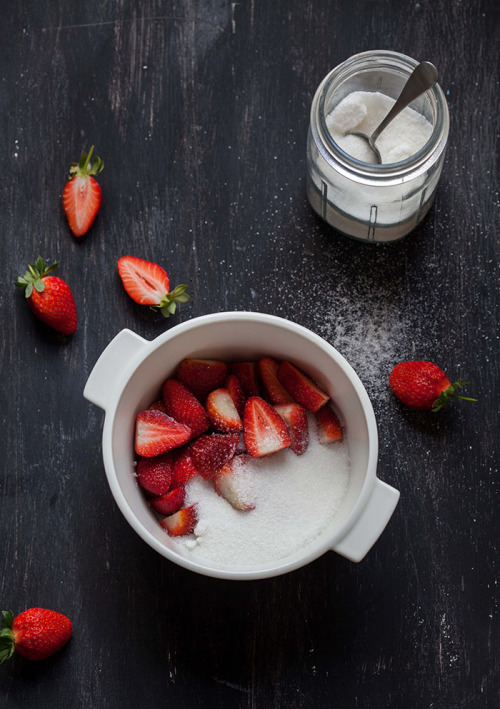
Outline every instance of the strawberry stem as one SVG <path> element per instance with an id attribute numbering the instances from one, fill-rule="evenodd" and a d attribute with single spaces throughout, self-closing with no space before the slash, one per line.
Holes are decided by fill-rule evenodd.
<path id="1" fill-rule="evenodd" d="M 149 307 L 153 310 L 159 310 L 164 317 L 168 318 L 176 312 L 177 303 L 183 303 L 190 300 L 190 296 L 185 292 L 188 286 L 185 283 L 177 286 L 174 290 L 166 294 L 162 299 L 158 305 L 152 305 Z"/>
<path id="2" fill-rule="evenodd" d="M 0 666 L 11 657 L 15 650 L 15 641 L 14 634 L 12 629 L 14 616 L 11 611 L 2 611 L 2 618 L 0 624 Z"/>
<path id="3" fill-rule="evenodd" d="M 104 163 L 97 155 L 91 163 L 92 154 L 94 149 L 94 145 L 92 145 L 88 153 L 82 153 L 82 154 L 78 163 L 72 163 L 70 167 L 70 172 L 68 180 L 71 180 L 74 175 L 77 174 L 83 177 L 87 177 L 91 175 L 98 175 L 103 169 Z"/>
<path id="4" fill-rule="evenodd" d="M 460 387 L 467 385 L 469 382 L 461 379 L 450 385 L 447 389 L 443 391 L 433 404 L 432 409 L 433 412 L 438 412 L 449 402 L 450 398 L 460 399 L 465 401 L 469 401 L 476 402 L 478 399 L 463 396 L 455 394 L 455 390 Z"/>
<path id="5" fill-rule="evenodd" d="M 45 287 L 43 280 L 44 277 L 56 269 L 58 265 L 58 261 L 54 261 L 50 266 L 40 255 L 36 260 L 35 264 L 29 264 L 28 269 L 23 276 L 19 277 L 15 284 L 17 286 L 25 289 L 25 297 L 29 298 L 32 293 L 34 288 L 40 293 L 44 291 Z"/>

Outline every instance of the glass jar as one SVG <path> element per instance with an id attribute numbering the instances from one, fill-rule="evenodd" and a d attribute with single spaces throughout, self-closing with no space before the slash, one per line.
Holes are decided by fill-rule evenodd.
<path id="1" fill-rule="evenodd" d="M 432 126 L 431 136 L 422 148 L 408 159 L 392 164 L 370 164 L 360 161 L 344 152 L 334 140 L 328 128 L 326 118 L 336 105 L 354 91 L 380 92 L 394 99 L 398 97 L 405 83 L 418 62 L 407 56 L 392 51 L 374 50 L 355 55 L 336 67 L 323 79 L 313 98 L 307 144 L 307 194 L 312 207 L 324 220 L 343 233 L 360 240 L 372 242 L 385 242 L 397 240 L 413 230 L 427 213 L 432 203 L 443 165 L 449 130 L 449 113 L 444 93 L 438 84 L 423 94 L 411 104 L 411 108 L 423 115 Z"/>

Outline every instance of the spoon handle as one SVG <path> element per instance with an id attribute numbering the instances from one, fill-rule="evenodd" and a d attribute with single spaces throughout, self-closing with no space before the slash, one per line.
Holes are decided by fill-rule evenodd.
<path id="1" fill-rule="evenodd" d="M 434 86 L 438 79 L 438 73 L 436 68 L 432 63 L 423 61 L 413 71 L 405 85 L 399 97 L 389 112 L 372 134 L 370 137 L 370 143 L 373 144 L 384 129 L 398 114 L 420 95 Z"/>

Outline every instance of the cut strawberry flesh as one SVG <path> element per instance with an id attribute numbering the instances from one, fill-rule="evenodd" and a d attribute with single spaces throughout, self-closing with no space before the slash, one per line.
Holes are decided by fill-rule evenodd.
<path id="1" fill-rule="evenodd" d="M 303 454 L 307 448 L 309 441 L 308 422 L 306 410 L 297 403 L 292 403 L 288 404 L 279 404 L 274 407 L 278 414 L 283 418 L 287 425 L 291 440 L 290 447 L 293 452 L 298 455 Z"/>
<path id="2" fill-rule="evenodd" d="M 197 523 L 197 510 L 195 505 L 190 506 L 182 509 L 172 515 L 166 517 L 160 521 L 161 526 L 167 531 L 170 536 L 181 536 L 189 534 L 193 532 Z"/>
<path id="3" fill-rule="evenodd" d="M 298 403 L 308 411 L 315 412 L 321 408 L 329 399 L 328 395 L 311 379 L 302 371 L 289 362 L 284 360 L 278 367 L 277 374 L 279 380 L 292 397 L 294 401 Z"/>
<path id="4" fill-rule="evenodd" d="M 71 230 L 74 235 L 78 237 L 83 236 L 89 229 L 96 217 L 102 203 L 102 192 L 100 186 L 92 177 L 88 176 L 75 175 L 64 186 L 62 198 L 63 208 Z"/>
<path id="5" fill-rule="evenodd" d="M 177 422 L 169 416 L 157 410 L 147 410 L 139 413 L 136 419 L 135 442 L 135 450 L 138 455 L 146 457 L 153 457 L 180 446 L 187 442 L 191 437 L 191 429 L 187 426 Z"/>
<path id="6" fill-rule="evenodd" d="M 240 382 L 237 376 L 231 373 L 227 378 L 225 383 L 225 387 L 228 391 L 232 399 L 238 413 L 241 419 L 243 418 L 244 408 L 247 396 L 246 397 Z"/>
<path id="7" fill-rule="evenodd" d="M 289 446 L 291 441 L 286 423 L 271 405 L 259 397 L 250 397 L 246 403 L 243 422 L 244 426 L 244 440 L 248 453 L 253 457 L 263 457 L 277 452 Z"/>
<path id="8" fill-rule="evenodd" d="M 220 388 L 211 392 L 208 396 L 206 402 L 206 410 L 211 423 L 218 430 L 224 432 L 241 432 L 243 429 L 242 421 L 228 390 L 225 388 Z"/>
<path id="9" fill-rule="evenodd" d="M 280 382 L 277 375 L 278 366 L 278 362 L 269 357 L 263 357 L 258 362 L 258 369 L 263 386 L 269 400 L 273 404 L 281 404 L 292 403 L 293 399 Z"/>
<path id="10" fill-rule="evenodd" d="M 317 425 L 319 443 L 330 443 L 343 440 L 343 434 L 341 425 L 339 419 L 333 411 L 330 406 L 325 406 L 318 410 L 315 414 Z"/>
<path id="11" fill-rule="evenodd" d="M 250 500 L 249 494 L 239 482 L 239 477 L 242 468 L 247 464 L 248 456 L 244 455 L 236 456 L 223 466 L 213 479 L 214 488 L 218 495 L 222 497 L 231 504 L 234 509 L 242 511 L 249 511 L 255 508 L 254 502 Z"/>
<path id="12" fill-rule="evenodd" d="M 147 305 L 159 305 L 166 294 L 169 293 L 170 283 L 168 275 L 165 270 L 157 264 L 136 257 L 128 256 L 123 256 L 118 261 L 118 270 L 124 287 L 129 296 L 137 303 Z"/>

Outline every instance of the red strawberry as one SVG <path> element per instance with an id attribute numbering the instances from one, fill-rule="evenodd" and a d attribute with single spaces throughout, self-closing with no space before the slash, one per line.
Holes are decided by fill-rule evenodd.
<path id="1" fill-rule="evenodd" d="M 185 497 L 185 487 L 182 485 L 173 489 L 161 496 L 150 499 L 150 504 L 158 513 L 166 515 L 171 515 L 179 511 L 184 503 Z"/>
<path id="2" fill-rule="evenodd" d="M 240 382 L 237 376 L 231 373 L 227 378 L 225 383 L 225 387 L 228 391 L 232 399 L 240 418 L 244 417 L 243 416 L 246 397 Z"/>
<path id="3" fill-rule="evenodd" d="M 42 321 L 59 332 L 69 335 L 73 334 L 77 327 L 77 319 L 76 308 L 72 292 L 67 284 L 59 277 L 47 275 L 57 268 L 58 261 L 49 266 L 42 257 L 38 257 L 35 264 L 30 265 L 24 276 L 19 277 L 14 285 L 24 288 L 28 306 L 33 313 Z"/>
<path id="4" fill-rule="evenodd" d="M 238 445 L 240 438 L 239 433 L 221 434 L 214 433 L 200 437 L 190 445 L 190 451 L 193 464 L 201 476 L 205 479 L 212 479 L 219 469 L 232 458 Z"/>
<path id="5" fill-rule="evenodd" d="M 185 483 L 193 477 L 197 475 L 197 471 L 192 461 L 189 448 L 177 449 L 174 453 L 172 480 L 172 487 L 176 487 Z"/>
<path id="6" fill-rule="evenodd" d="M 218 360 L 198 359 L 186 358 L 179 365 L 176 372 L 176 376 L 178 380 L 198 398 L 201 402 L 205 401 L 207 395 L 213 390 L 223 386 L 227 375 L 227 365 L 223 362 Z"/>
<path id="7" fill-rule="evenodd" d="M 143 458 L 138 462 L 137 471 L 138 481 L 142 488 L 151 494 L 159 496 L 167 493 L 170 488 L 172 480 L 172 453 L 168 452 L 153 458 Z"/>
<path id="8" fill-rule="evenodd" d="M 136 453 L 141 456 L 148 457 L 152 457 L 157 456 L 167 451 L 180 446 L 187 442 L 191 436 L 191 430 L 188 426 L 177 422 L 166 414 L 156 410 L 146 410 L 139 412 L 136 418 L 135 445 Z"/>
<path id="9" fill-rule="evenodd" d="M 254 509 L 255 505 L 249 498 L 248 494 L 242 486 L 238 484 L 238 475 L 242 468 L 247 464 L 248 456 L 244 455 L 238 455 L 222 467 L 218 472 L 213 479 L 214 488 L 218 495 L 227 500 L 233 508 L 242 511 L 248 511 Z"/>
<path id="10" fill-rule="evenodd" d="M 50 656 L 62 648 L 69 640 L 72 634 L 72 625 L 70 620 L 60 612 L 39 608 L 31 608 L 14 617 L 11 611 L 3 611 L 0 632 L 0 664 L 9 659 L 15 651 L 28 660 L 42 660 Z"/>
<path id="11" fill-rule="evenodd" d="M 226 388 L 218 388 L 210 393 L 206 400 L 206 410 L 211 423 L 218 430 L 224 432 L 241 432 L 243 428 L 242 420 L 228 391 Z"/>
<path id="12" fill-rule="evenodd" d="M 258 362 L 258 369 L 263 386 L 269 400 L 273 404 L 281 404 L 292 403 L 293 399 L 280 382 L 277 375 L 278 363 L 273 359 L 269 357 L 263 357 Z"/>
<path id="13" fill-rule="evenodd" d="M 257 366 L 256 361 L 246 361 L 242 362 L 234 362 L 229 365 L 230 373 L 237 376 L 247 398 L 253 396 L 260 396 L 260 389 L 258 377 Z"/>
<path id="14" fill-rule="evenodd" d="M 165 382 L 162 390 L 166 413 L 178 422 L 186 425 L 190 427 L 192 432 L 192 438 L 196 438 L 207 430 L 211 425 L 204 408 L 195 396 L 182 384 L 173 378 L 169 378 Z"/>
<path id="15" fill-rule="evenodd" d="M 159 522 L 167 531 L 170 536 L 181 536 L 189 534 L 193 532 L 198 520 L 196 506 L 192 505 L 182 509 L 172 515 L 166 517 Z"/>
<path id="16" fill-rule="evenodd" d="M 311 379 L 303 372 L 288 361 L 284 361 L 278 367 L 277 373 L 279 380 L 295 401 L 311 412 L 315 412 L 329 400 L 329 396 Z"/>
<path id="17" fill-rule="evenodd" d="M 187 285 L 183 284 L 178 286 L 170 293 L 170 280 L 166 271 L 156 263 L 147 261 L 136 257 L 127 255 L 120 258 L 117 263 L 119 274 L 127 294 L 136 302 L 142 305 L 149 305 L 152 310 L 159 310 L 165 318 L 175 313 L 177 304 L 186 302 L 191 298 L 186 292 Z"/>
<path id="18" fill-rule="evenodd" d="M 72 163 L 68 180 L 64 187 L 62 197 L 63 210 L 67 218 L 70 229 L 76 237 L 81 237 L 89 230 L 96 217 L 102 202 L 102 195 L 101 188 L 92 175 L 98 175 L 105 165 L 99 157 L 95 157 L 92 163 L 91 159 L 94 146 L 92 146 L 88 154 L 82 154 L 79 163 Z"/>
<path id="19" fill-rule="evenodd" d="M 327 405 L 319 409 L 315 414 L 319 442 L 324 444 L 343 440 L 343 434 L 340 422 L 338 418 L 331 408 L 331 407 Z"/>
<path id="20" fill-rule="evenodd" d="M 476 399 L 460 396 L 454 393 L 457 388 L 466 385 L 467 381 L 461 379 L 452 384 L 446 374 L 435 364 L 425 361 L 406 361 L 395 366 L 389 377 L 390 388 L 396 396 L 405 404 L 413 409 L 438 411 L 447 404 L 450 398 L 456 398 L 469 401 L 476 401 Z"/>
<path id="21" fill-rule="evenodd" d="M 165 405 L 163 401 L 164 400 L 158 400 L 154 402 L 148 407 L 150 411 L 151 410 L 157 410 L 164 413 L 167 413 Z"/>
<path id="22" fill-rule="evenodd" d="M 259 397 L 251 397 L 246 402 L 243 422 L 244 426 L 244 440 L 248 453 L 253 457 L 264 457 L 290 446 L 291 441 L 286 423 L 272 406 Z"/>
<path id="23" fill-rule="evenodd" d="M 300 455 L 304 453 L 307 448 L 309 442 L 308 423 L 307 413 L 303 407 L 296 403 L 290 403 L 275 405 L 275 409 L 287 424 L 290 437 L 290 448 L 295 454 Z"/>

